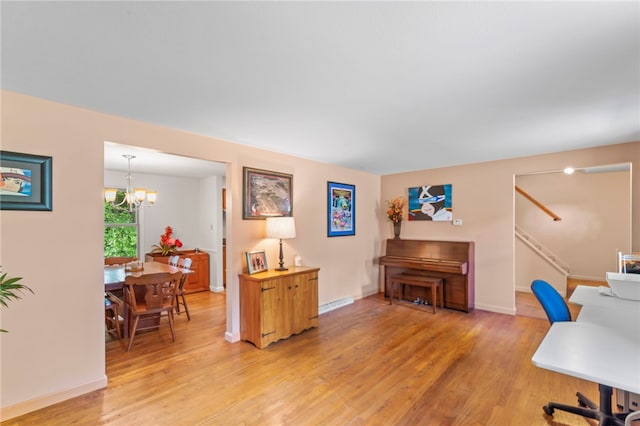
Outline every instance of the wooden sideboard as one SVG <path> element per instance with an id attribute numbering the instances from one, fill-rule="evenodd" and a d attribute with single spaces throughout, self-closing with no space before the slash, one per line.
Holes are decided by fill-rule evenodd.
<path id="1" fill-rule="evenodd" d="M 181 257 L 193 259 L 191 268 L 194 272 L 188 275 L 184 287 L 185 293 L 191 293 L 203 291 L 208 291 L 210 282 L 209 275 L 209 254 L 201 251 L 197 252 L 194 250 L 182 250 L 175 253 L 174 255 L 178 255 Z M 147 261 L 152 261 L 164 263 L 168 263 L 169 256 L 159 256 L 155 254 L 147 253 L 145 257 Z"/>
<path id="2" fill-rule="evenodd" d="M 319 268 L 303 267 L 289 267 L 288 271 L 279 271 L 271 270 L 250 275 L 244 274 L 239 274 L 240 298 L 240 329 L 241 339 L 252 342 L 255 346 L 261 349 L 278 340 L 287 338 L 310 328 L 318 326 L 318 276 Z"/>

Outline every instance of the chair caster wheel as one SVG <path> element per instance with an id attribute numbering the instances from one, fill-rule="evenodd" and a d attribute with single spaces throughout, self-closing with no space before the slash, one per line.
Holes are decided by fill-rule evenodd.
<path id="1" fill-rule="evenodd" d="M 548 406 L 549 405 L 545 405 L 544 407 L 543 405 L 543 409 L 546 414 L 550 416 L 553 416 L 554 410 L 553 408 Z"/>

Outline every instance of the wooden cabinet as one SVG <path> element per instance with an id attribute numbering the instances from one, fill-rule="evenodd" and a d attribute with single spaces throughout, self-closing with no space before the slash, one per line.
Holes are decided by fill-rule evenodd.
<path id="1" fill-rule="evenodd" d="M 288 271 L 266 271 L 251 275 L 245 274 L 239 274 L 240 296 L 240 327 L 241 339 L 254 343 L 256 347 L 261 349 L 276 341 L 290 337 L 307 329 L 318 326 L 318 276 L 319 268 L 299 267 L 290 267 Z"/>
<path id="2" fill-rule="evenodd" d="M 184 250 L 174 253 L 182 257 L 187 257 L 192 259 L 192 264 L 191 269 L 195 272 L 188 274 L 184 288 L 186 293 L 191 293 L 209 290 L 209 254 L 204 252 L 197 252 L 194 250 Z M 148 261 L 152 261 L 164 263 L 168 263 L 169 256 L 159 256 L 155 254 L 147 254 L 146 257 Z"/>

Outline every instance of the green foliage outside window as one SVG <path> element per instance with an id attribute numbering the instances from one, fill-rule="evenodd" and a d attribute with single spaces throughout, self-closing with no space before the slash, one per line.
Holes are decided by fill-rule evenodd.
<path id="1" fill-rule="evenodd" d="M 137 228 L 136 213 L 112 206 L 110 203 L 104 202 L 104 257 L 117 256 L 137 256 Z M 121 202 L 124 196 L 124 192 L 117 191 L 116 203 Z"/>

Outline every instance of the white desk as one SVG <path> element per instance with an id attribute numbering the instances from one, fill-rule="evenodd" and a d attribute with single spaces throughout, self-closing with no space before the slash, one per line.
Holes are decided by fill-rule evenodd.
<path id="1" fill-rule="evenodd" d="M 623 337 L 631 339 L 640 340 L 640 311 L 607 309 L 599 306 L 586 305 L 582 307 L 575 321 L 579 323 L 587 323 L 597 325 L 608 328 L 610 333 L 617 334 Z M 637 361 L 640 363 L 640 359 Z"/>
<path id="2" fill-rule="evenodd" d="M 556 322 L 551 327 L 532 358 L 533 365 L 582 379 L 598 383 L 600 397 L 599 410 L 612 419 L 611 397 L 613 388 L 640 394 L 640 302 L 620 299 L 612 296 L 601 295 L 596 287 L 578 286 L 569 300 L 583 306 L 575 322 Z"/>
<path id="3" fill-rule="evenodd" d="M 533 364 L 539 367 L 608 386 L 640 394 L 640 339 L 626 337 L 618 333 L 613 333 L 610 328 L 586 322 L 555 322 L 532 357 Z"/>
<path id="4" fill-rule="evenodd" d="M 600 294 L 597 287 L 587 286 L 577 286 L 571 297 L 569 299 L 570 302 L 584 306 L 597 306 L 615 311 L 622 310 L 629 310 L 640 313 L 640 302 L 618 298 L 614 296 L 606 296 Z"/>

